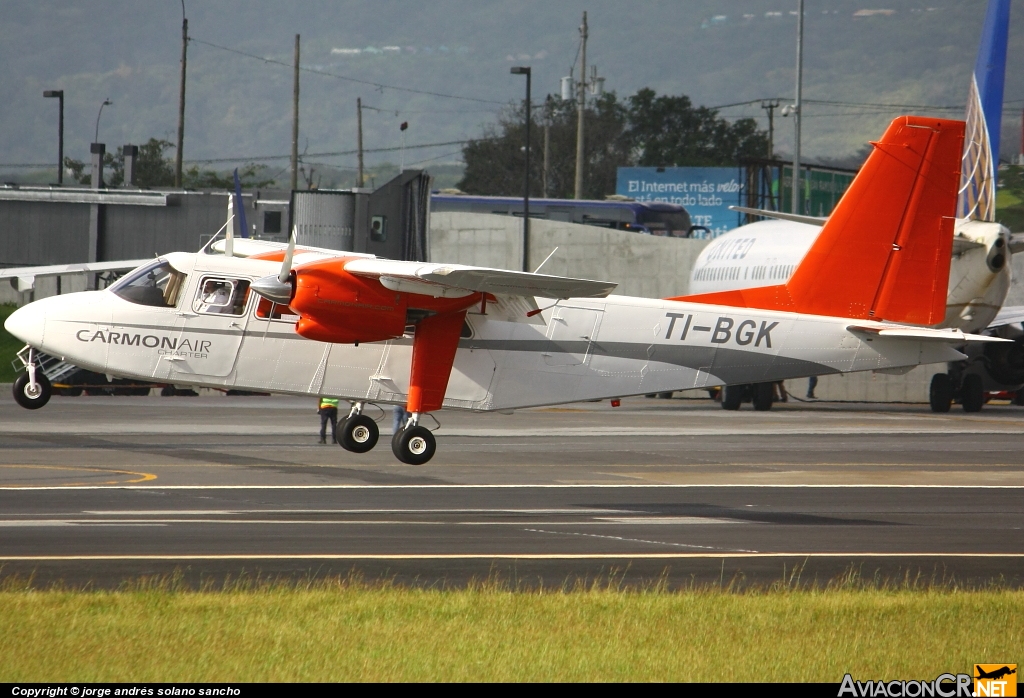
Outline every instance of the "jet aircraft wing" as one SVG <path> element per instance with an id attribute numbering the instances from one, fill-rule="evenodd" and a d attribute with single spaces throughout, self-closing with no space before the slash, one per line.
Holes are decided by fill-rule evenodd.
<path id="1" fill-rule="evenodd" d="M 1002 326 L 1024 322 L 1024 306 L 1003 306 L 989 325 L 987 329 L 994 329 Z"/>
<path id="2" fill-rule="evenodd" d="M 737 212 L 800 223 L 818 226 L 823 226 L 827 220 L 827 217 L 819 217 L 803 215 L 760 209 L 738 206 L 728 206 L 729 209 Z"/>
<path id="3" fill-rule="evenodd" d="M 380 278 L 385 285 L 413 284 L 421 288 L 418 292 L 427 295 L 453 297 L 453 291 L 467 295 L 471 292 L 489 293 L 495 295 L 564 299 L 573 298 L 602 298 L 607 296 L 617 287 L 617 283 L 454 264 L 438 264 L 378 259 L 359 259 L 348 262 L 344 267 L 347 272 L 360 276 Z"/>

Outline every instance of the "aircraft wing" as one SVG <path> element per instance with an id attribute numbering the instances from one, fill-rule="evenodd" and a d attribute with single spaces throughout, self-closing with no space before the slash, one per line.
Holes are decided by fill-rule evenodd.
<path id="1" fill-rule="evenodd" d="M 59 265 L 20 267 L 0 268 L 0 279 L 17 279 L 19 290 L 30 290 L 34 285 L 35 277 L 44 276 L 57 276 L 81 273 L 90 273 L 110 271 L 129 271 L 152 261 L 152 259 L 139 259 L 101 262 L 78 263 Z"/>
<path id="2" fill-rule="evenodd" d="M 934 329 L 921 327 L 899 326 L 869 326 L 849 325 L 846 329 L 854 334 L 867 335 L 884 338 L 892 338 L 925 341 L 936 341 L 954 344 L 962 344 L 968 342 L 999 342 L 1012 341 L 996 337 L 965 333 L 958 329 Z"/>
<path id="3" fill-rule="evenodd" d="M 385 286 L 429 295 L 449 297 L 477 292 L 489 293 L 498 296 L 540 297 L 557 299 L 580 298 L 604 298 L 617 287 L 616 283 L 453 264 L 438 264 L 377 259 L 360 259 L 348 262 L 344 267 L 347 272 L 361 276 L 378 277 Z"/>
<path id="4" fill-rule="evenodd" d="M 992 329 L 1006 325 L 1020 323 L 1024 322 L 1024 306 L 1003 306 L 989 325 L 987 329 Z"/>
<path id="5" fill-rule="evenodd" d="M 770 218 L 818 226 L 823 226 L 827 220 L 827 217 L 819 217 L 802 215 L 738 206 L 729 206 L 729 209 L 738 212 Z"/>
<path id="6" fill-rule="evenodd" d="M 1015 234 L 1011 234 L 1009 242 L 1009 250 L 1014 254 L 1024 251 L 1024 234 L 1017 233 Z"/>

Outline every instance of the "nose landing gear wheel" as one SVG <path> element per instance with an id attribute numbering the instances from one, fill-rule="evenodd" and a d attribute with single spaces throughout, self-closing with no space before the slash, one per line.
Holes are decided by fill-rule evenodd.
<path id="1" fill-rule="evenodd" d="M 418 425 L 405 428 L 395 433 L 392 439 L 392 449 L 396 457 L 402 462 L 413 465 L 419 465 L 428 462 L 434 454 L 436 449 L 436 442 L 431 432 L 424 427 Z"/>
<path id="2" fill-rule="evenodd" d="M 370 417 L 360 414 L 343 421 L 339 428 L 338 443 L 346 450 L 357 453 L 364 453 L 374 448 L 378 441 L 379 431 L 376 424 Z"/>
<path id="3" fill-rule="evenodd" d="M 34 386 L 30 385 L 28 373 L 22 374 L 13 385 L 13 397 L 21 407 L 32 410 L 40 408 L 47 404 L 52 394 L 52 388 L 50 382 L 40 369 L 36 371 L 36 382 Z"/>

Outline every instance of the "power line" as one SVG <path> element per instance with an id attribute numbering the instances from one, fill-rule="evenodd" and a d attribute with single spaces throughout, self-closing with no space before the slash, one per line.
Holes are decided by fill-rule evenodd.
<path id="1" fill-rule="evenodd" d="M 435 92 L 419 89 L 396 86 L 352 77 L 314 68 L 300 66 L 300 70 L 311 73 L 355 83 L 367 85 L 380 89 L 388 89 L 445 98 L 500 105 L 504 106 L 506 102 Z M 208 46 L 261 61 L 286 67 L 293 68 L 293 64 L 270 58 L 264 57 L 190 37 L 191 42 Z"/>
<path id="2" fill-rule="evenodd" d="M 194 164 L 204 164 L 244 162 L 257 162 L 286 159 L 290 158 L 290 155 L 268 155 L 264 156 L 217 158 L 188 161 Z M 340 151 L 301 154 L 300 158 L 304 161 L 313 158 L 319 158 L 336 157 L 357 154 L 358 150 Z M 461 140 L 437 143 L 410 145 L 405 146 L 405 150 L 412 150 L 455 145 L 462 145 L 474 139 Z M 364 149 L 364 153 L 392 152 L 402 150 L 402 145 L 388 148 Z"/>

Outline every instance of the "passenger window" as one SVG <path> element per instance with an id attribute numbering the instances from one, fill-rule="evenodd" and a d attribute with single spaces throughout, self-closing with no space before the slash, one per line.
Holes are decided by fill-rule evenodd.
<path id="1" fill-rule="evenodd" d="M 137 304 L 155 307 L 172 308 L 176 307 L 188 275 L 174 269 L 168 262 L 159 260 L 129 275 L 111 287 L 111 291 L 124 300 Z"/>
<path id="2" fill-rule="evenodd" d="M 214 278 L 208 277 L 203 279 L 193 306 L 196 312 L 206 314 L 220 314 L 238 316 L 244 313 L 249 294 L 249 281 L 240 279 Z"/>
<path id="3" fill-rule="evenodd" d="M 285 321 L 292 323 L 297 322 L 301 317 L 294 313 L 289 306 L 275 303 L 261 297 L 257 304 L 255 313 L 257 318 Z"/>

